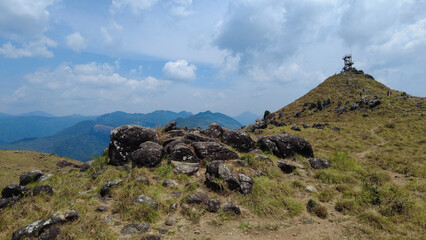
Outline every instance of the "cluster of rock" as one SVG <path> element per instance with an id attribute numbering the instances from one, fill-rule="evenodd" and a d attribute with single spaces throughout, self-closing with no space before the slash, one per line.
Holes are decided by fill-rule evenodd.
<path id="1" fill-rule="evenodd" d="M 38 237 L 39 240 L 49 240 L 56 239 L 60 232 L 60 228 L 57 226 L 59 225 L 74 221 L 79 218 L 79 213 L 75 210 L 66 210 L 63 212 L 58 212 L 52 215 L 46 220 L 41 219 L 27 225 L 13 232 L 12 236 L 12 240 L 18 240 L 22 239 Z"/>
<path id="2" fill-rule="evenodd" d="M 49 184 L 36 186 L 35 188 L 31 188 L 25 185 L 41 180 L 44 180 L 51 176 L 45 175 L 39 170 L 31 170 L 31 171 L 24 173 L 20 176 L 20 185 L 12 183 L 7 185 L 1 192 L 0 205 L 0 210 L 9 206 L 19 201 L 23 197 L 32 196 L 36 196 L 43 193 L 44 194 L 53 195 L 53 189 Z"/>

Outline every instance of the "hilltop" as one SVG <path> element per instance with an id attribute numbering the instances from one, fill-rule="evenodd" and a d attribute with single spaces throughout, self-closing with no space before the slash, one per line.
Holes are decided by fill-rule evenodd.
<path id="1" fill-rule="evenodd" d="M 425 98 L 413 97 L 389 88 L 363 73 L 343 72 L 327 79 L 317 87 L 292 103 L 241 130 L 230 130 L 214 124 L 203 130 L 196 129 L 188 130 L 173 123 L 157 129 L 129 125 L 116 128 L 112 131 L 108 151 L 96 158 L 89 168 L 75 169 L 65 173 L 56 173 L 49 179 L 28 184 L 27 193 L 48 184 L 53 190 L 41 195 L 22 197 L 15 203 L 8 202 L 8 206 L 0 211 L 0 239 L 25 234 L 34 236 L 51 234 L 60 238 L 89 239 L 116 239 L 122 237 L 137 239 L 149 236 L 154 239 L 202 239 L 422 239 L 424 235 L 426 212 L 425 196 L 426 188 L 426 149 Z M 78 211 L 77 217 L 67 221 L 70 210 Z M 57 219 L 58 214 L 65 219 L 51 224 L 50 219 Z M 9 182 L 19 182 L 15 176 Z M 50 228 L 41 227 L 47 222 Z M 23 169 L 17 173 L 22 174 L 27 171 Z"/>

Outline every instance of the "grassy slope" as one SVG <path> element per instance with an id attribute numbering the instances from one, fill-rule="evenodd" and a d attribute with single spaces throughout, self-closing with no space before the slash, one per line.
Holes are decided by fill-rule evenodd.
<path id="1" fill-rule="evenodd" d="M 174 174 L 165 159 L 155 170 L 143 168 L 128 172 L 109 167 L 104 164 L 105 158 L 99 156 L 88 173 L 71 172 L 64 174 L 57 174 L 47 182 L 53 186 L 56 195 L 27 198 L 0 214 L 0 238 L 5 238 L 18 228 L 60 210 L 77 209 L 82 216 L 77 222 L 63 227 L 61 238 L 88 239 L 117 239 L 122 225 L 133 222 L 151 222 L 151 233 L 157 234 L 170 212 L 168 206 L 173 202 L 184 203 L 187 195 L 199 191 L 204 192 L 213 198 L 220 198 L 221 202 L 232 201 L 240 204 L 244 215 L 234 216 L 223 213 L 209 214 L 202 205 L 194 205 L 184 212 L 181 207 L 176 214 L 177 224 L 171 227 L 164 239 L 373 239 L 424 239 L 426 224 L 425 191 L 425 164 L 426 154 L 424 146 L 426 139 L 424 98 L 412 98 L 403 101 L 399 96 L 385 97 L 387 89 L 378 83 L 364 78 L 360 75 L 338 75 L 330 78 L 308 94 L 281 110 L 290 115 L 288 120 L 285 114 L 282 120 L 295 124 L 321 122 L 327 122 L 331 125 L 323 130 L 310 128 L 298 132 L 291 130 L 291 126 L 268 128 L 262 135 L 286 132 L 305 138 L 312 144 L 316 157 L 324 157 L 330 160 L 332 168 L 323 170 L 313 170 L 305 158 L 298 156 L 294 159 L 289 159 L 300 166 L 293 174 L 284 174 L 276 166 L 279 159 L 268 153 L 263 153 L 272 160 L 256 160 L 253 154 L 240 154 L 240 159 L 247 163 L 248 167 L 241 167 L 235 160 L 226 163 L 235 172 L 242 172 L 254 178 L 255 186 L 250 196 L 232 192 L 212 193 L 203 184 L 205 168 L 200 169 L 200 175 L 190 177 Z M 339 115 L 332 111 L 338 102 L 334 96 L 345 93 L 351 103 L 359 99 L 358 89 L 346 87 L 346 78 L 366 89 L 369 99 L 374 95 L 383 96 L 382 103 L 377 110 L 367 110 L 368 118 L 361 117 L 364 112 L 353 111 Z M 300 110 L 305 102 L 323 100 L 328 97 L 334 102 L 330 108 L 315 113 L 307 112 L 299 118 L 293 118 L 294 113 Z M 106 201 L 93 197 L 106 181 L 123 179 L 123 185 L 112 190 L 111 199 Z M 160 203 L 159 211 L 155 211 L 130 203 L 139 193 L 155 197 Z M 322 219 L 306 212 L 305 205 L 311 199 L 317 201 L 328 211 L 328 218 Z M 161 184 L 164 179 L 175 179 L 180 186 L 165 188 Z M 151 182 L 150 187 L 136 182 L 136 178 L 141 176 L 147 177 Z M 90 174 L 104 168 L 105 172 L 93 181 Z M 94 210 L 99 205 L 108 206 L 108 211 L 102 214 Z M 309 193 L 304 188 L 309 185 L 318 188 L 318 193 Z M 251 169 L 264 172 L 265 176 L 255 177 Z M 332 126 L 339 126 L 341 131 L 331 131 Z M 181 191 L 183 195 L 176 197 L 173 191 Z M 103 223 L 107 216 L 112 220 L 109 224 Z M 194 234 L 195 229 L 199 229 L 201 234 Z M 186 183 L 196 183 L 185 188 Z M 137 236 L 130 239 L 141 239 Z"/>
<path id="2" fill-rule="evenodd" d="M 53 173 L 58 171 L 67 172 L 70 168 L 57 169 L 56 163 L 65 158 L 51 154 L 28 151 L 0 150 L 0 189 L 2 189 L 9 183 L 19 183 L 19 177 L 21 173 L 27 172 L 33 169 L 39 169 L 45 174 Z M 82 163 L 77 161 L 69 159 L 66 160 L 80 165 Z"/>

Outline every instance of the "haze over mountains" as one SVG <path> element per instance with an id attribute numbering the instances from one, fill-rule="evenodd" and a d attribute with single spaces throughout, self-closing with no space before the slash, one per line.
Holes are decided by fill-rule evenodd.
<path id="1" fill-rule="evenodd" d="M 203 129 L 212 123 L 217 123 L 224 127 L 233 129 L 242 127 L 242 124 L 229 116 L 219 113 L 213 113 L 209 111 L 204 112 L 193 115 L 192 113 L 184 111 L 178 113 L 170 111 L 157 110 L 151 113 L 127 113 L 119 111 L 98 116 L 87 116 L 75 115 L 60 117 L 56 117 L 50 114 L 38 111 L 16 116 L 7 114 L 0 114 L 0 149 L 9 150 L 30 150 L 56 154 L 62 156 L 71 158 L 82 161 L 86 161 L 90 160 L 92 156 L 100 155 L 108 145 L 109 139 L 109 134 L 112 129 L 121 125 L 134 124 L 142 126 L 155 128 L 164 126 L 168 122 L 175 120 L 180 127 L 186 127 L 190 128 L 199 127 Z"/>

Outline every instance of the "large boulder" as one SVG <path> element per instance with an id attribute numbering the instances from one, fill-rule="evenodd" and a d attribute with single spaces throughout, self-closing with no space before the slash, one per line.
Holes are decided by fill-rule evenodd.
<path id="1" fill-rule="evenodd" d="M 221 202 L 220 201 L 219 199 L 215 198 L 216 199 L 211 199 L 206 202 L 207 209 L 210 213 L 211 212 L 215 213 L 219 211 Z"/>
<path id="2" fill-rule="evenodd" d="M 148 141 L 141 144 L 140 145 L 139 149 L 135 150 L 131 155 L 132 163 L 132 167 L 154 167 L 158 165 L 161 161 L 163 152 L 162 151 L 162 146 L 159 144 L 154 142 Z"/>
<path id="3" fill-rule="evenodd" d="M 187 198 L 187 203 L 194 203 L 199 204 L 208 200 L 209 198 L 210 197 L 206 194 L 201 192 L 196 192 L 198 193 L 190 194 Z"/>
<path id="4" fill-rule="evenodd" d="M 169 146 L 168 150 L 170 154 L 169 160 L 174 161 L 184 162 L 197 163 L 201 161 L 197 158 L 195 153 L 193 147 L 187 144 L 178 142 L 173 146 Z"/>
<path id="5" fill-rule="evenodd" d="M 277 135 L 267 136 L 263 137 L 258 140 L 257 145 L 261 150 L 266 151 L 270 151 L 278 157 L 282 158 L 291 157 L 295 155 L 295 154 L 299 154 L 305 157 L 312 157 L 314 156 L 312 148 L 309 142 L 302 138 L 287 134 L 279 134 Z"/>
<path id="6" fill-rule="evenodd" d="M 206 129 L 201 131 L 201 133 L 211 138 L 219 138 L 222 134 L 224 131 L 224 130 L 220 125 L 216 123 L 213 123 L 206 128 Z"/>
<path id="7" fill-rule="evenodd" d="M 223 211 L 226 212 L 231 212 L 236 214 L 239 215 L 241 214 L 241 211 L 238 205 L 231 202 L 226 202 L 223 206 Z"/>
<path id="8" fill-rule="evenodd" d="M 238 154 L 228 149 L 223 145 L 220 144 L 216 142 L 195 142 L 191 144 L 193 146 L 195 151 L 197 155 L 200 159 L 224 160 L 227 160 L 234 159 L 238 158 Z"/>
<path id="9" fill-rule="evenodd" d="M 222 185 L 215 180 L 217 179 L 221 179 L 225 181 L 230 189 L 233 190 L 238 189 L 240 188 L 240 184 L 233 173 L 232 172 L 223 162 L 224 161 L 211 161 L 213 162 L 209 162 L 206 168 L 206 178 L 205 182 L 206 186 L 216 191 L 220 191 L 224 189 Z"/>
<path id="10" fill-rule="evenodd" d="M 373 108 L 381 104 L 381 101 L 378 99 L 375 99 L 368 101 L 368 106 L 371 108 Z"/>
<path id="11" fill-rule="evenodd" d="M 141 144 L 148 141 L 159 143 L 155 130 L 151 128 L 146 128 L 136 125 L 125 125 L 116 128 L 111 131 L 110 135 L 109 154 L 110 160 L 110 164 L 120 166 L 130 161 L 130 153 L 138 149 Z"/>
<path id="12" fill-rule="evenodd" d="M 12 240 L 20 240 L 25 238 L 25 237 L 29 238 L 33 237 L 37 237 L 39 234 L 39 232 L 43 225 L 44 221 L 42 220 L 38 220 L 23 227 L 19 229 L 12 233 Z"/>
<path id="13" fill-rule="evenodd" d="M 31 188 L 30 188 L 26 186 L 21 186 L 17 184 L 8 184 L 2 191 L 2 198 L 19 197 L 30 195 Z"/>
<path id="14" fill-rule="evenodd" d="M 241 193 L 246 194 L 251 194 L 252 192 L 253 187 L 254 183 L 254 180 L 248 176 L 244 174 L 240 173 L 239 173 L 240 189 Z"/>
<path id="15" fill-rule="evenodd" d="M 247 132 L 240 130 L 233 130 L 231 131 L 224 131 L 221 138 L 221 141 L 226 144 L 231 146 L 237 150 L 237 151 L 244 152 L 249 152 L 255 149 L 255 142 L 250 136 Z"/>
<path id="16" fill-rule="evenodd" d="M 22 185 L 23 186 L 36 181 L 42 176 L 43 176 L 43 173 L 39 170 L 31 170 L 31 171 L 24 173 L 20 176 L 20 185 Z"/>

